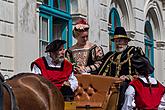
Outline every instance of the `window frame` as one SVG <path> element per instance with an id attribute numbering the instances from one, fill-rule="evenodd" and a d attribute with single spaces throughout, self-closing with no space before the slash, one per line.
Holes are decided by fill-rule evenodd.
<path id="1" fill-rule="evenodd" d="M 62 25 L 65 25 L 65 28 L 63 28 L 62 33 L 62 38 L 60 38 L 67 41 L 67 45 L 66 43 L 65 48 L 71 47 L 72 45 L 72 18 L 70 12 L 70 0 L 65 0 L 66 4 L 66 11 L 61 10 L 58 8 L 54 8 L 53 4 L 54 2 L 54 0 L 48 0 L 48 5 L 42 4 L 41 6 L 40 4 L 39 11 L 39 17 L 41 16 L 45 18 L 49 18 L 49 31 L 48 29 L 49 37 L 48 35 L 49 39 L 49 41 L 50 43 L 53 39 L 53 17 L 56 17 L 66 22 L 62 23 Z M 60 0 L 58 0 L 58 4 L 60 4 Z M 39 46 L 39 48 L 42 48 L 40 46 Z M 40 50 L 42 49 L 40 49 L 38 49 Z"/>
<path id="2" fill-rule="evenodd" d="M 116 21 L 117 25 L 117 26 L 121 26 L 121 23 L 119 14 L 116 8 L 113 7 L 110 12 L 109 17 L 109 25 L 111 20 L 111 26 L 109 30 L 109 35 L 111 40 L 114 36 L 114 32 L 116 27 L 115 24 L 115 18 L 118 18 L 116 19 L 117 23 Z M 115 46 L 114 42 L 110 42 L 112 43 L 111 46 L 111 51 L 115 51 Z"/>
<path id="3" fill-rule="evenodd" d="M 41 35 L 42 32 L 41 32 L 41 28 L 43 28 L 43 27 L 40 26 L 41 25 L 41 21 L 39 20 L 39 26 L 41 27 L 40 29 L 39 27 L 39 37 L 40 35 L 39 40 L 39 55 L 42 56 L 43 55 L 41 51 L 43 51 L 41 47 L 42 47 L 40 44 L 40 42 L 45 42 L 49 43 L 51 41 L 51 37 L 49 37 L 51 33 L 50 29 L 51 31 L 51 27 L 49 22 L 51 22 L 51 17 L 43 14 L 40 15 L 42 16 L 38 16 L 44 18 L 48 20 L 48 34 L 47 38 L 48 36 L 47 41 L 41 38 L 43 38 Z"/>

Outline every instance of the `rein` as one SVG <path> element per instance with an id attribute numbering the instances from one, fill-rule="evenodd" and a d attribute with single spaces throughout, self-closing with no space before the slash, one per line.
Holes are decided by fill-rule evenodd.
<path id="1" fill-rule="evenodd" d="M 4 78 L 2 74 L 0 72 L 0 110 L 3 110 L 3 93 L 4 95 L 3 90 L 3 84 L 2 83 L 4 82 Z"/>
<path id="2" fill-rule="evenodd" d="M 3 89 L 2 80 L 0 78 L 0 110 L 3 110 Z"/>
<path id="3" fill-rule="evenodd" d="M 0 110 L 3 110 L 3 96 L 4 90 L 3 92 L 3 87 L 6 89 L 10 96 L 11 104 L 11 110 L 19 110 L 16 103 L 16 99 L 13 92 L 12 87 L 7 83 L 6 82 L 6 81 L 1 73 L 0 74 Z"/>

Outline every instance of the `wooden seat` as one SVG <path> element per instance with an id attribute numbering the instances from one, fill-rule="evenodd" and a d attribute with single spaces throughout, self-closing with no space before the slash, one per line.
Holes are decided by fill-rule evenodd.
<path id="1" fill-rule="evenodd" d="M 76 103 L 76 110 L 85 110 L 89 109 L 96 110 L 116 110 L 117 108 L 118 99 L 119 93 L 119 86 L 120 82 L 121 82 L 119 78 L 109 77 L 105 76 L 93 75 L 88 75 L 76 74 L 76 76 L 78 80 L 79 85 L 77 90 L 75 92 L 75 97 L 74 99 Z"/>
<path id="2" fill-rule="evenodd" d="M 65 108 L 64 106 L 65 109 L 63 110 L 76 110 L 76 102 L 74 101 L 70 102 L 65 102 Z"/>

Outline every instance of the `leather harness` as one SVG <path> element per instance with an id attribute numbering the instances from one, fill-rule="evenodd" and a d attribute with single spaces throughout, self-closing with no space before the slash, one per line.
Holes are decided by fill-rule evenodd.
<path id="1" fill-rule="evenodd" d="M 3 110 L 3 100 L 4 96 L 3 98 L 4 91 L 3 88 L 5 88 L 9 94 L 11 102 L 11 110 L 19 110 L 16 103 L 16 99 L 11 86 L 7 83 L 6 82 L 6 81 L 1 73 L 0 74 L 0 110 Z"/>

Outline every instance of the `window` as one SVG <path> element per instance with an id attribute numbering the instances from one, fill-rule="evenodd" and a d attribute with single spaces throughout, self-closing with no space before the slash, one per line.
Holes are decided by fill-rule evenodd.
<path id="1" fill-rule="evenodd" d="M 144 29 L 145 36 L 145 40 L 144 38 L 145 44 L 145 52 L 146 58 L 147 56 L 150 60 L 153 66 L 154 64 L 154 49 L 153 45 L 154 47 L 153 40 L 153 33 L 151 25 L 149 21 L 146 21 L 145 26 L 145 31 Z"/>
<path id="2" fill-rule="evenodd" d="M 52 0 L 54 1 L 53 6 L 54 8 L 64 11 L 68 11 L 68 6 L 67 1 L 69 0 Z"/>
<path id="3" fill-rule="evenodd" d="M 109 50 L 114 51 L 115 49 L 114 44 L 115 43 L 110 40 L 112 39 L 114 35 L 115 27 L 120 26 L 121 26 L 120 18 L 118 13 L 116 9 L 117 8 L 112 8 L 110 12 L 109 19 L 109 33 L 110 37 L 109 44 Z"/>
<path id="4" fill-rule="evenodd" d="M 48 5 L 48 0 L 43 0 L 43 3 L 46 5 Z"/>
<path id="5" fill-rule="evenodd" d="M 54 0 L 54 2 L 53 6 L 58 9 L 59 5 L 58 7 L 58 0 Z"/>
<path id="6" fill-rule="evenodd" d="M 53 33 L 54 39 L 58 39 L 56 38 L 61 39 L 60 36 L 65 36 L 67 38 L 68 37 L 67 32 L 68 34 L 67 29 L 68 31 L 68 25 L 67 21 L 59 19 L 58 17 L 53 17 Z"/>
<path id="7" fill-rule="evenodd" d="M 43 51 L 45 51 L 45 47 L 46 47 L 49 41 L 49 32 L 48 34 L 49 30 L 48 32 L 49 28 L 49 25 L 48 27 L 49 21 L 49 19 L 45 17 L 45 18 L 41 16 L 40 17 L 40 31 L 39 32 L 40 34 L 39 37 L 40 35 L 39 40 L 39 45 L 40 49 L 39 54 L 41 56 L 43 56 L 45 52 Z"/>
<path id="8" fill-rule="evenodd" d="M 39 44 L 40 56 L 43 56 L 45 51 L 45 47 L 47 46 L 49 42 L 53 41 L 55 39 L 62 39 L 67 41 L 67 45 L 65 45 L 65 48 L 70 47 L 72 44 L 72 18 L 70 14 L 70 10 L 69 3 L 70 5 L 70 0 L 43 0 L 43 5 L 42 5 L 39 7 L 40 13 L 39 12 L 40 17 L 40 21 L 39 28 L 40 32 L 39 33 Z"/>

